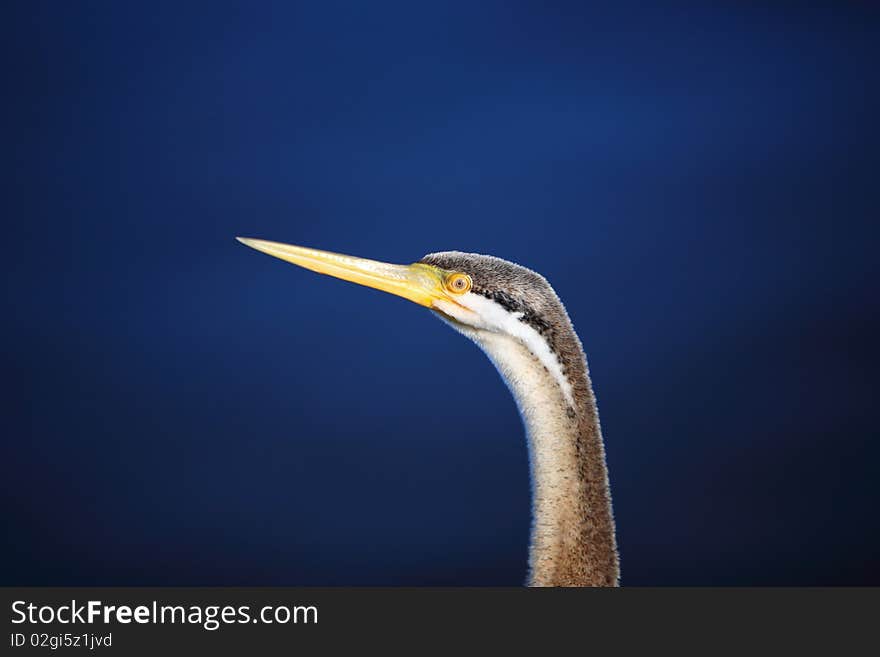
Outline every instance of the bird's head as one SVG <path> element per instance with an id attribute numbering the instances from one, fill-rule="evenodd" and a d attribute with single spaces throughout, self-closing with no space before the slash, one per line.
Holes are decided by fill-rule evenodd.
<path id="1" fill-rule="evenodd" d="M 540 275 L 526 268 L 496 257 L 455 251 L 432 253 L 409 265 L 391 264 L 298 246 L 249 238 L 236 238 L 242 243 L 267 254 L 308 269 L 400 296 L 432 310 L 452 325 L 473 337 L 474 332 L 506 333 L 521 338 L 522 326 L 528 326 L 544 337 L 545 341 L 551 340 L 554 320 L 567 319 L 564 309 L 548 282 Z"/>
<path id="2" fill-rule="evenodd" d="M 528 352 L 552 377 L 559 386 L 568 407 L 574 404 L 571 374 L 586 367 L 581 346 L 564 307 L 546 279 L 529 269 L 496 257 L 455 251 L 432 253 L 409 265 L 391 264 L 288 244 L 247 238 L 236 238 L 241 242 L 257 250 L 308 269 L 397 295 L 430 309 L 450 325 L 474 341 L 491 357 L 507 382 L 512 372 L 505 375 L 503 361 L 512 354 Z"/>

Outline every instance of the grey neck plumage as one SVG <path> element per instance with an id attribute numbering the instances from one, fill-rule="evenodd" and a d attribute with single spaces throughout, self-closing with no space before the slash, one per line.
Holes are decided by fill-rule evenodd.
<path id="1" fill-rule="evenodd" d="M 604 449 L 593 393 L 583 351 L 572 328 L 571 335 L 562 336 L 563 352 L 559 359 L 571 388 L 566 395 L 556 378 L 522 342 L 504 334 L 479 331 L 464 331 L 487 353 L 515 397 L 528 437 L 533 500 L 528 582 L 530 586 L 617 586 L 619 578 L 619 566 Z"/>

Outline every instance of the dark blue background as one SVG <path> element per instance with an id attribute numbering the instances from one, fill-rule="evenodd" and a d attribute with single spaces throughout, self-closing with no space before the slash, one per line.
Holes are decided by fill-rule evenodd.
<path id="1" fill-rule="evenodd" d="M 6 3 L 2 23 L 4 74 L 3 312 L 2 584 L 521 584 L 525 574 L 529 502 L 526 448 L 514 403 L 486 358 L 427 311 L 396 298 L 312 274 L 244 248 L 232 236 L 250 235 L 405 263 L 446 248 L 486 252 L 519 262 L 546 274 L 566 303 L 588 353 L 605 430 L 625 584 L 880 584 L 876 407 L 878 140 L 878 10 L 865 3 L 829 2 L 824 10 L 790 3 L 769 11 L 734 2 L 711 10 L 680 4 L 664 10 L 511 3 L 82 3 Z"/>

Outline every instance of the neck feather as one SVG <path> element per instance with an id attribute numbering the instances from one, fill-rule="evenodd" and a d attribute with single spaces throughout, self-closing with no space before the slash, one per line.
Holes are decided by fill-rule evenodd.
<path id="1" fill-rule="evenodd" d="M 532 522 L 529 561 L 529 586 L 617 586 L 619 577 L 618 557 L 604 449 L 595 401 L 583 351 L 572 329 L 567 337 L 565 359 L 559 359 L 572 390 L 564 391 L 556 376 L 520 341 L 502 333 L 479 331 L 470 335 L 489 356 L 514 396 L 525 426 L 529 447 L 532 488 Z"/>

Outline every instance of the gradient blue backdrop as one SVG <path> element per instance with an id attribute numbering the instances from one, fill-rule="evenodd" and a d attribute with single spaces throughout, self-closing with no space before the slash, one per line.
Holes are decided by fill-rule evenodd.
<path id="1" fill-rule="evenodd" d="M 606 437 L 625 584 L 880 584 L 876 409 L 878 141 L 878 17 L 871 3 L 828 2 L 825 9 L 789 3 L 772 10 L 732 3 L 709 9 L 679 4 L 667 9 L 526 3 L 17 3 L 4 4 L 3 380 L 2 492 L 4 537 L 0 551 L 0 583 L 12 584 L 520 584 L 525 574 L 529 502 L 526 448 L 514 403 L 489 362 L 473 345 L 412 303 L 303 271 L 244 248 L 232 236 L 250 235 L 405 263 L 446 248 L 486 252 L 519 262 L 546 274 L 565 302 L 588 352 Z"/>

